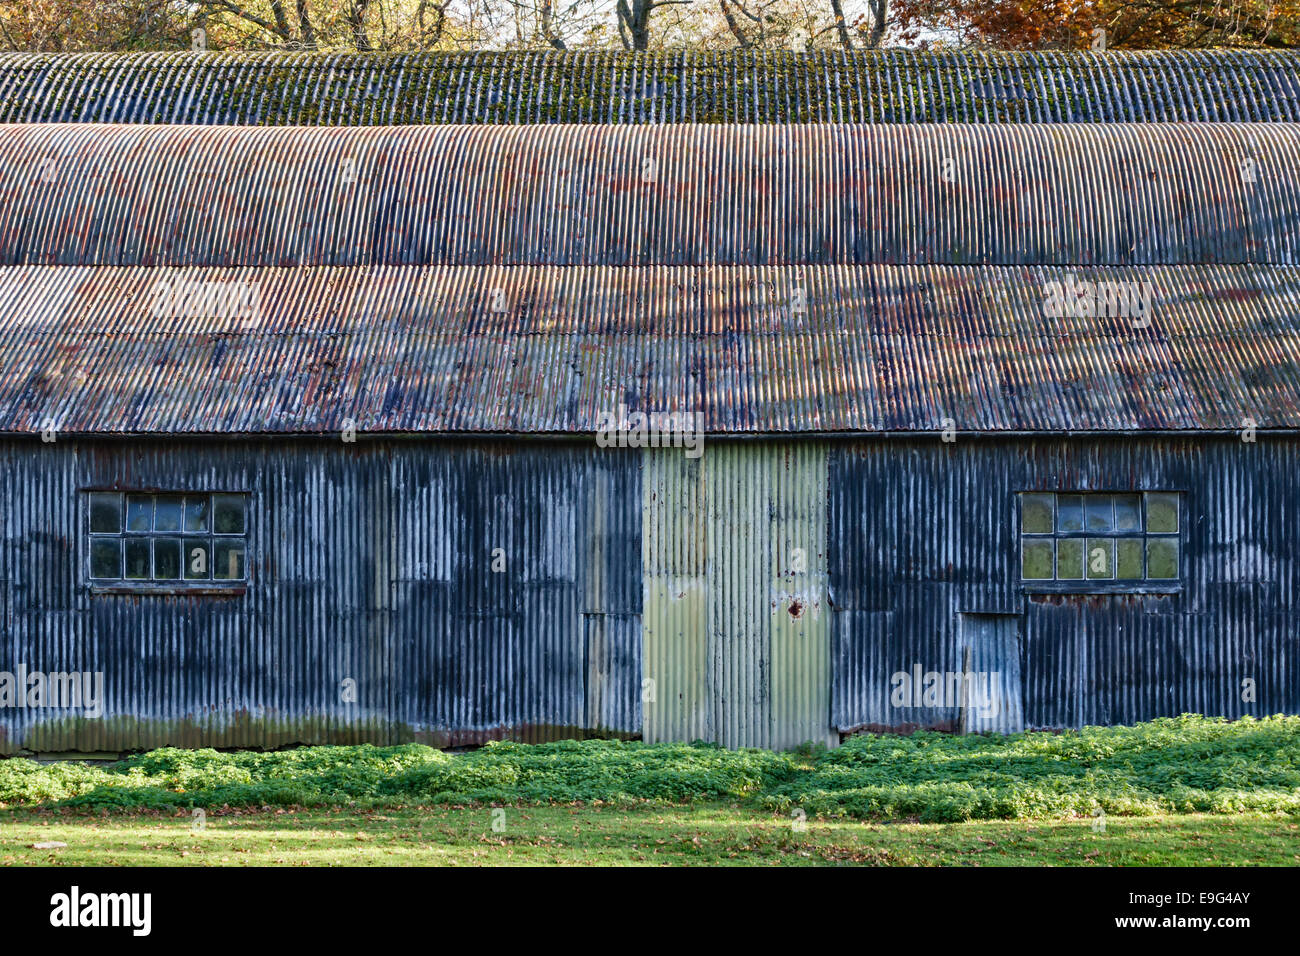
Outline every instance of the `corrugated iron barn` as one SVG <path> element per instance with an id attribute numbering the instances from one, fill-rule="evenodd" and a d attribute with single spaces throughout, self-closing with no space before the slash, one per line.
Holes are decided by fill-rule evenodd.
<path id="1" fill-rule="evenodd" d="M 443 745 L 604 735 L 784 748 L 868 728 L 1006 730 L 1131 722 L 1189 711 L 1235 716 L 1300 711 L 1300 249 L 1300 59 L 1281 55 L 897 56 L 0 57 L 0 540 L 0 750 L 6 753 L 417 740 Z M 643 447 L 665 413 L 703 426 L 671 447 Z"/>

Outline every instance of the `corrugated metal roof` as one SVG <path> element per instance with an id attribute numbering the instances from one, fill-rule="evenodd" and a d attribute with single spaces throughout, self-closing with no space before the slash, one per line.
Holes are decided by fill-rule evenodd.
<path id="1" fill-rule="evenodd" d="M 232 433 L 337 432 L 352 418 L 363 432 L 591 433 L 602 410 L 701 410 L 710 433 L 743 433 L 940 430 L 949 418 L 958 430 L 1238 429 L 1250 417 L 1262 428 L 1300 428 L 1300 266 L 1205 266 L 1102 269 L 926 266 L 746 267 L 332 267 L 242 270 L 9 266 L 0 270 L 0 431 L 35 432 L 49 422 L 65 433 Z M 1066 277 L 1153 283 L 1150 328 L 1139 328 L 1131 318 L 1053 318 L 1043 315 L 1045 284 Z M 153 314 L 158 282 L 249 282 L 259 289 L 260 317 L 255 321 Z M 807 311 L 792 309 L 793 290 L 804 289 Z"/>
<path id="2" fill-rule="evenodd" d="M 1296 124 L 1101 125 L 1097 126 L 947 126 L 399 127 L 343 129 L 63 125 L 0 126 L 0 263 L 135 265 L 465 264 L 640 265 L 857 263 L 1082 264 L 1237 262 L 1296 263 L 1300 234 L 1300 125 Z"/>
<path id="3" fill-rule="evenodd" d="M 450 54 L 281 54 L 275 53 L 11 54 L 0 56 L 0 121 L 325 125 L 561 123 L 1016 122 L 1300 121 L 1300 57 L 1284 51 L 1206 51 L 1085 53 L 891 52 L 683 52 L 648 54 L 527 52 Z"/>

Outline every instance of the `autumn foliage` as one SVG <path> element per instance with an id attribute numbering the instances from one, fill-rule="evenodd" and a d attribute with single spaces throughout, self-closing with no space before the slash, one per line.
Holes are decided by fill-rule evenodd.
<path id="1" fill-rule="evenodd" d="M 1006 49 L 1100 49 L 1117 49 L 1232 47 L 1294 47 L 1300 40 L 1300 0 L 1225 0 L 1218 2 L 1203 0 L 896 0 L 892 9 L 896 29 L 904 41 L 935 42 Z"/>

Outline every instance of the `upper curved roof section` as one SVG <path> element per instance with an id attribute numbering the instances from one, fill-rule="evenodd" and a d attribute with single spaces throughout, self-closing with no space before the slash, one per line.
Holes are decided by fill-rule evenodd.
<path id="1" fill-rule="evenodd" d="M 877 264 L 1010 265 L 1293 264 L 1300 261 L 1300 124 L 1206 124 L 815 126 L 241 128 L 237 127 L 22 124 L 0 127 L 0 264 L 145 266 L 482 265 L 580 266 Z"/>
<path id="2" fill-rule="evenodd" d="M 519 52 L 456 54 L 309 54 L 273 53 L 0 54 L 0 122 L 78 122 L 340 126 L 435 124 L 896 123 L 1300 122 L 1300 54 L 1275 51 L 1178 51 L 1091 53 L 900 52 L 680 52 L 652 54 Z"/>

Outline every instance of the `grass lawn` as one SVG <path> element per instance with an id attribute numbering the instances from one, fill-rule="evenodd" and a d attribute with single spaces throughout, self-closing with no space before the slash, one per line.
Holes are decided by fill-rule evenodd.
<path id="1" fill-rule="evenodd" d="M 1104 832 L 1096 832 L 1090 819 L 1042 821 L 1002 820 L 942 824 L 890 823 L 808 819 L 804 832 L 796 832 L 789 818 L 723 801 L 679 806 L 529 806 L 504 808 L 504 830 L 494 831 L 491 807 L 442 806 L 330 809 L 281 808 L 208 813 L 205 828 L 196 831 L 189 811 L 138 812 L 19 809 L 0 812 L 0 863 L 4 865 L 233 865 L 540 865 L 563 864 L 628 865 L 1067 865 L 1300 865 L 1300 818 L 1252 813 L 1229 815 L 1184 814 L 1107 819 Z M 66 848 L 35 850 L 32 843 L 65 842 Z"/>

